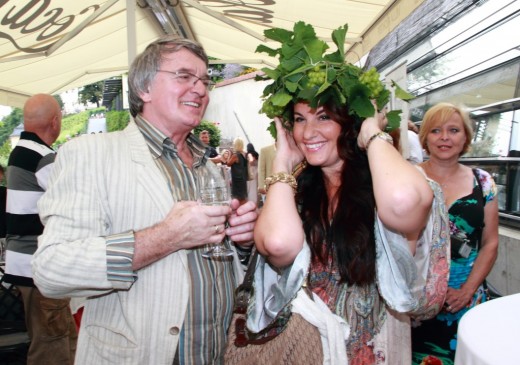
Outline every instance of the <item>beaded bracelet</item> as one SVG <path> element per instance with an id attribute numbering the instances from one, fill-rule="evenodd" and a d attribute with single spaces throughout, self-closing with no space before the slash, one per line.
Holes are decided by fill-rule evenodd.
<path id="1" fill-rule="evenodd" d="M 296 194 L 297 184 L 295 177 L 291 174 L 284 172 L 278 172 L 266 178 L 264 188 L 266 192 L 267 193 L 271 185 L 272 185 L 278 182 L 289 184 L 293 190 L 293 194 Z"/>
<path id="2" fill-rule="evenodd" d="M 368 150 L 368 148 L 370 144 L 375 138 L 379 138 L 393 145 L 393 139 L 388 133 L 381 131 L 374 134 L 369 138 L 365 144 L 365 150 Z"/>

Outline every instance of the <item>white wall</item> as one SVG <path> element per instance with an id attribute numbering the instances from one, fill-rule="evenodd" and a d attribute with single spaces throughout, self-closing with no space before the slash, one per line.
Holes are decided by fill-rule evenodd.
<path id="1" fill-rule="evenodd" d="M 492 270 L 487 278 L 488 282 L 502 295 L 508 295 L 520 293 L 520 265 L 518 265 L 518 259 L 520 256 L 520 230 L 501 226 L 499 226 L 499 239 L 498 256 Z"/>
<path id="2" fill-rule="evenodd" d="M 204 117 L 207 121 L 219 123 L 222 139 L 232 140 L 237 137 L 243 138 L 246 144 L 249 142 L 253 144 L 258 152 L 263 147 L 273 143 L 273 139 L 267 130 L 270 120 L 263 114 L 257 113 L 261 108 L 262 102 L 261 98 L 264 87 L 270 82 L 262 81 L 254 81 L 254 74 L 248 74 L 243 76 L 228 80 L 218 84 L 216 88 L 210 93 L 210 102 Z"/>

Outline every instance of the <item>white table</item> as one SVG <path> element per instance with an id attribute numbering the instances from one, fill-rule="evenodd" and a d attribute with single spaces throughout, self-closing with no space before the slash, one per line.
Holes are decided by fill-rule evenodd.
<path id="1" fill-rule="evenodd" d="M 497 365 L 520 364 L 520 294 L 514 294 L 490 301 L 477 306 L 468 311 L 461 319 L 458 329 L 455 365 Z"/>

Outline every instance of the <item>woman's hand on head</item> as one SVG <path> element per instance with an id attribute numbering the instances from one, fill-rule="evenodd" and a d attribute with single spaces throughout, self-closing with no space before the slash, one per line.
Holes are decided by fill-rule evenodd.
<path id="1" fill-rule="evenodd" d="M 304 159 L 304 155 L 295 142 L 291 132 L 283 127 L 281 119 L 277 117 L 274 119 L 277 132 L 276 151 L 276 155 L 273 164 L 273 173 L 280 172 L 286 172 L 291 173 L 294 167 Z"/>
<path id="2" fill-rule="evenodd" d="M 388 120 L 386 116 L 386 107 L 380 112 L 377 111 L 377 107 L 374 101 L 372 101 L 375 109 L 374 116 L 366 118 L 363 122 L 358 136 L 358 145 L 362 150 L 366 149 L 366 144 L 372 135 L 381 131 L 384 131 L 388 123 Z"/>

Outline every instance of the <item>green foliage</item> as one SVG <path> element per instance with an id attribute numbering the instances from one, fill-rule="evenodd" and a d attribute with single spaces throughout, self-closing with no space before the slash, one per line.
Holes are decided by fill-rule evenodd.
<path id="1" fill-rule="evenodd" d="M 212 73 L 211 80 L 217 83 L 223 80 L 223 78 L 221 75 L 223 70 L 225 66 L 225 64 L 218 63 L 216 64 L 211 64 L 209 68 L 213 71 Z M 211 60 L 217 60 L 216 58 L 212 57 L 208 57 L 210 61 Z M 217 76 L 212 76 L 214 75 L 219 75 Z"/>
<path id="2" fill-rule="evenodd" d="M 79 113 L 63 117 L 62 121 L 62 125 L 60 134 L 54 144 L 55 146 L 60 145 L 64 143 L 69 139 L 82 133 L 85 133 L 88 125 L 88 120 L 90 115 L 89 111 L 84 111 Z"/>
<path id="3" fill-rule="evenodd" d="M 212 122 L 206 120 L 202 120 L 200 124 L 195 128 L 191 132 L 196 135 L 198 137 L 199 133 L 203 130 L 208 130 L 208 131 L 210 135 L 210 146 L 217 148 L 220 145 L 221 141 L 221 133 L 219 128 Z"/>
<path id="4" fill-rule="evenodd" d="M 17 126 L 22 123 L 23 119 L 23 111 L 19 108 L 13 108 L 10 114 L 5 117 L 2 121 L 2 125 L 0 127 L 0 144 L 4 144 L 9 138 L 9 137 Z"/>
<path id="5" fill-rule="evenodd" d="M 266 114 L 270 119 L 279 116 L 286 120 L 292 120 L 292 104 L 302 101 L 308 102 L 312 108 L 331 102 L 337 105 L 349 104 L 350 113 L 358 118 L 363 119 L 374 115 L 375 111 L 372 99 L 380 110 L 389 102 L 391 93 L 380 80 L 380 76 L 374 68 L 365 72 L 360 68 L 352 64 L 345 62 L 344 47 L 348 24 L 333 31 L 332 38 L 337 48 L 335 52 L 324 54 L 329 47 L 326 43 L 318 38 L 312 26 L 303 22 L 297 22 L 292 31 L 279 28 L 269 29 L 263 32 L 267 38 L 281 43 L 281 47 L 276 49 L 261 45 L 257 47 L 256 52 L 262 52 L 274 57 L 278 57 L 280 63 L 275 69 L 263 68 L 264 76 L 257 76 L 256 80 L 274 80 L 264 88 L 263 95 L 264 101 L 260 112 Z M 399 118 L 399 110 L 389 116 L 392 120 L 387 129 L 396 128 L 395 118 Z M 407 101 L 409 94 L 403 97 L 405 91 L 399 88 L 397 96 Z M 271 126 L 268 130 L 272 132 L 276 130 Z M 396 84 L 392 83 L 392 87 L 396 88 Z"/>
<path id="6" fill-rule="evenodd" d="M 396 83 L 393 80 L 392 82 L 392 87 L 396 88 L 395 89 L 395 93 L 396 97 L 405 101 L 406 101 L 410 100 L 414 98 L 414 96 L 403 89 Z"/>
<path id="7" fill-rule="evenodd" d="M 5 168 L 7 165 L 10 153 L 11 153 L 12 149 L 11 143 L 9 139 L 4 142 L 0 148 L 0 164 Z"/>
<path id="8" fill-rule="evenodd" d="M 79 90 L 79 94 L 80 102 L 86 106 L 90 103 L 95 103 L 99 109 L 102 98 L 104 86 L 104 81 L 100 81 L 95 83 L 87 85 L 83 87 Z"/>
<path id="9" fill-rule="evenodd" d="M 55 94 L 54 96 L 53 94 L 54 99 L 58 102 L 60 109 L 63 110 L 64 104 L 64 103 L 60 95 L 59 94 Z"/>
<path id="10" fill-rule="evenodd" d="M 95 114 L 105 113 L 106 112 L 106 108 L 104 107 L 97 107 L 99 108 L 89 109 L 85 111 L 88 112 L 89 117 L 90 117 Z"/>
<path id="11" fill-rule="evenodd" d="M 388 131 L 392 131 L 399 128 L 400 126 L 401 119 L 400 114 L 401 114 L 401 110 L 394 110 L 389 112 L 386 115 L 388 121 L 386 130 L 387 129 Z"/>
<path id="12" fill-rule="evenodd" d="M 130 115 L 128 111 L 110 111 L 105 113 L 107 132 L 123 130 L 128 124 L 130 119 Z"/>

